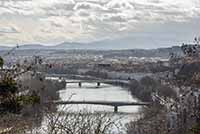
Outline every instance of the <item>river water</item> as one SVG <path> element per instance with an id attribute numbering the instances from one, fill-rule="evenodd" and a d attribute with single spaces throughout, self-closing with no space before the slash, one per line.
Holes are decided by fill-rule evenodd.
<path id="1" fill-rule="evenodd" d="M 123 89 L 122 87 L 115 86 L 108 84 L 100 83 L 102 84 L 98 87 L 97 88 L 97 83 L 82 83 L 82 87 L 80 87 L 79 88 L 78 83 L 68 83 L 65 89 L 59 91 L 59 95 L 61 100 L 63 100 L 68 101 L 66 100 L 75 101 L 111 101 L 130 102 L 137 102 L 137 99 L 133 98 L 132 96 L 127 89 Z M 88 105 L 82 104 L 78 105 L 73 104 L 75 105 L 70 105 L 70 107 L 68 107 L 68 110 L 72 112 L 81 111 L 87 110 L 87 111 L 92 113 L 95 112 L 112 112 L 114 111 L 114 107 L 109 106 L 93 105 Z M 121 106 L 123 107 L 118 107 L 118 112 L 122 114 L 136 114 L 139 112 L 140 106 Z M 71 80 L 66 80 L 69 81 Z"/>
<path id="2" fill-rule="evenodd" d="M 126 89 L 121 87 L 103 83 L 98 87 L 97 88 L 97 83 L 82 83 L 82 87 L 79 87 L 78 83 L 68 83 L 65 88 L 65 89 L 58 91 L 59 93 L 60 100 L 65 101 L 102 101 L 131 102 L 135 102 L 139 101 L 137 99 L 132 97 L 131 93 Z M 66 106 L 61 105 L 57 106 L 57 110 L 62 113 L 64 112 L 71 113 L 75 113 L 84 112 L 89 113 L 93 116 L 95 116 L 95 113 L 107 113 L 113 118 L 119 119 L 117 118 L 121 119 L 117 121 L 121 128 L 113 128 L 112 133 L 113 134 L 125 134 L 127 130 L 122 130 L 125 128 L 125 124 L 138 119 L 141 115 L 141 106 L 124 106 L 118 107 L 118 113 L 114 113 L 114 107 L 110 106 L 94 105 L 78 104 L 74 104 L 72 105 L 64 105 Z M 69 80 L 69 79 L 65 81 L 76 81 L 74 80 Z M 50 79 L 59 80 L 56 78 L 52 78 Z M 44 124 L 45 127 L 48 124 Z M 119 132 L 119 129 L 123 131 Z"/>

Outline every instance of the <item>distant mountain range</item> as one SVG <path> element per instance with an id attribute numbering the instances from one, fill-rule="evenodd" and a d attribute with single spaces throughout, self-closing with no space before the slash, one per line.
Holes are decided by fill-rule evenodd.
<path id="1" fill-rule="evenodd" d="M 119 50 L 136 49 L 140 49 L 144 48 L 151 49 L 153 45 L 153 48 L 164 47 L 171 45 L 170 44 L 170 43 L 169 40 L 164 40 L 162 41 L 164 43 L 160 44 L 160 45 L 153 41 L 152 41 L 148 38 L 144 40 L 142 37 L 127 37 L 125 38 L 109 40 L 104 40 L 88 43 L 69 42 L 64 42 L 53 46 L 49 46 L 38 44 L 31 44 L 19 45 L 21 46 L 17 49 L 23 50 L 30 49 L 42 49 L 40 50 L 47 49 L 60 49 L 64 50 L 71 49 L 82 49 L 89 50 L 87 49 L 102 50 Z M 11 49 L 10 47 L 2 46 L 0 46 L 0 50 Z M 161 41 L 157 41 L 160 42 L 161 42 Z M 169 44 L 169 45 L 165 45 L 168 44 Z"/>
<path id="2" fill-rule="evenodd" d="M 38 44 L 29 44 L 21 46 L 18 46 L 20 47 L 16 49 L 26 51 L 31 54 L 32 51 L 29 50 L 38 50 L 42 51 L 49 50 L 53 50 L 57 52 L 55 53 L 59 53 L 64 50 L 65 51 L 69 50 L 68 52 L 73 49 L 73 53 L 77 53 L 77 54 L 83 51 L 87 51 L 89 53 L 102 54 L 106 57 L 110 57 L 117 56 L 122 57 L 120 56 L 127 57 L 131 57 L 129 56 L 136 57 L 159 57 L 168 58 L 170 54 L 171 53 L 175 53 L 179 55 L 181 55 L 183 54 L 181 49 L 180 46 L 176 46 L 163 48 L 151 49 L 125 49 L 115 50 L 110 47 L 112 46 L 107 46 L 101 42 L 91 43 L 86 44 L 78 43 L 71 43 L 65 42 L 55 46 L 46 46 Z M 6 51 L 13 49 L 10 47 L 0 46 L 0 50 L 8 50 Z M 118 47 L 119 49 L 119 44 Z M 21 53 L 20 51 L 18 52 Z"/>
<path id="3" fill-rule="evenodd" d="M 119 56 L 117 55 L 123 56 L 127 56 L 146 57 L 169 57 L 170 52 L 171 53 L 175 53 L 179 55 L 183 54 L 182 53 L 181 48 L 178 46 L 168 47 L 164 48 L 150 49 L 140 49 L 134 48 L 130 41 L 118 41 L 108 40 L 106 41 L 102 41 L 90 43 L 88 43 L 64 42 L 60 44 L 53 46 L 47 46 L 39 44 L 29 44 L 18 46 L 20 47 L 16 49 L 19 50 L 92 50 L 104 52 L 110 50 L 113 50 L 108 53 L 106 52 L 105 55 L 106 56 Z M 0 46 L 0 51 L 3 50 L 8 50 L 12 49 L 12 47 Z"/>
<path id="4" fill-rule="evenodd" d="M 46 50 L 47 49 L 59 49 L 64 50 L 73 49 L 77 49 L 94 50 L 120 50 L 137 49 L 143 49 L 141 48 L 134 48 L 132 45 L 132 47 L 129 45 L 123 45 L 123 43 L 121 43 L 117 45 L 112 45 L 109 43 L 98 42 L 92 43 L 73 43 L 66 42 L 53 46 L 49 46 L 38 44 L 28 44 L 19 46 L 19 50 L 36 49 Z M 12 47 L 4 46 L 0 46 L 0 50 L 8 50 L 14 48 Z"/>

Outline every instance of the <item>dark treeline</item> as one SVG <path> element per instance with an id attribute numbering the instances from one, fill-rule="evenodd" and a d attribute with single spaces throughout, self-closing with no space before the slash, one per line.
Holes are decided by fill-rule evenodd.
<path id="1" fill-rule="evenodd" d="M 147 101 L 148 102 L 153 101 L 152 98 L 152 93 L 156 93 L 160 96 L 162 96 L 165 100 L 168 96 L 168 98 L 172 98 L 176 99 L 177 97 L 177 95 L 175 91 L 171 88 L 169 86 L 163 85 L 158 81 L 148 76 L 145 77 L 144 77 L 139 81 L 135 80 L 131 80 L 130 83 L 130 90 L 133 96 L 135 96 L 139 99 L 143 101 Z"/>

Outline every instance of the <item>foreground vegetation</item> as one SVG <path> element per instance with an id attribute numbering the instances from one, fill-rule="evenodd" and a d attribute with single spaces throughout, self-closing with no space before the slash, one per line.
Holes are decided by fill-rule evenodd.
<path id="1" fill-rule="evenodd" d="M 142 118 L 135 122 L 131 122 L 128 126 L 128 134 L 200 134 L 200 67 L 199 69 L 200 63 L 199 59 L 200 55 L 200 39 L 195 38 L 194 45 L 189 45 L 183 44 L 182 49 L 185 57 L 180 57 L 173 53 L 170 60 L 170 70 L 166 76 L 162 78 L 160 84 L 164 85 L 164 89 L 151 79 L 143 81 L 142 79 L 140 83 L 134 81 L 132 85 L 132 93 L 138 95 L 140 99 L 145 100 L 152 100 L 152 92 L 158 95 L 162 101 L 159 102 L 159 105 L 155 105 L 150 109 L 146 109 Z M 140 92 L 137 88 L 142 86 L 141 90 Z"/>

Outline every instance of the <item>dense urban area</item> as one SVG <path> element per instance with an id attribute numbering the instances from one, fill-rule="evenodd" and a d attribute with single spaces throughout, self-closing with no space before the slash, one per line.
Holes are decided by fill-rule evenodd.
<path id="1" fill-rule="evenodd" d="M 99 50 L 67 49 L 56 47 L 43 47 L 35 45 L 24 46 L 18 45 L 12 48 L 1 48 L 0 53 L 0 134 L 37 134 L 41 133 L 54 134 L 108 134 L 113 133 L 120 134 L 124 133 L 131 134 L 200 134 L 200 42 L 200 38 L 195 38 L 193 44 L 185 44 L 168 48 L 148 49 L 116 50 Z M 55 102 L 58 102 L 59 96 L 58 92 L 66 87 L 66 79 L 99 81 L 103 81 L 107 84 L 119 86 L 131 93 L 132 97 L 137 98 L 139 102 L 144 102 L 149 105 L 141 106 L 140 115 L 137 119 L 128 122 L 120 128 L 118 125 L 118 119 L 116 119 L 110 114 L 121 114 L 123 119 L 123 114 L 119 112 L 91 113 L 88 111 L 83 111 L 71 113 L 61 111 L 57 111 L 57 107 Z M 50 77 L 57 77 L 57 80 L 46 79 Z M 110 129 L 114 127 L 116 128 L 115 133 Z M 95 90 L 100 89 L 100 82 Z"/>

